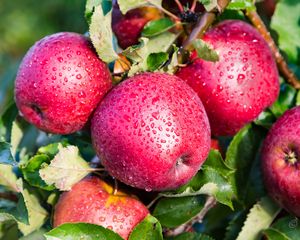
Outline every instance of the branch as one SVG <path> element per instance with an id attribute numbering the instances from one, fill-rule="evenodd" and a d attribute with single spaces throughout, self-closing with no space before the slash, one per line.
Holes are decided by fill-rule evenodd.
<path id="1" fill-rule="evenodd" d="M 173 229 L 169 229 L 165 231 L 165 236 L 176 236 L 180 234 L 185 232 L 190 231 L 195 223 L 200 223 L 204 220 L 203 219 L 209 210 L 213 208 L 216 204 L 216 200 L 214 197 L 210 196 L 207 199 L 203 208 L 198 214 L 189 221 Z"/>
<path id="2" fill-rule="evenodd" d="M 277 64 L 279 70 L 289 84 L 293 86 L 296 89 L 300 89 L 300 83 L 294 73 L 288 66 L 285 60 L 281 54 L 270 34 L 270 33 L 262 20 L 258 14 L 255 10 L 246 10 L 245 14 L 260 33 L 263 38 L 265 39 L 269 46 L 272 52 Z"/>
<path id="3" fill-rule="evenodd" d="M 201 38 L 205 32 L 212 24 L 216 18 L 218 12 L 217 12 L 213 10 L 209 12 L 205 12 L 201 18 L 199 18 L 194 28 L 191 33 L 183 44 L 184 49 L 189 50 L 192 48 L 192 42 L 194 39 Z M 218 0 L 218 11 L 221 12 L 225 9 L 230 2 L 230 0 Z"/>

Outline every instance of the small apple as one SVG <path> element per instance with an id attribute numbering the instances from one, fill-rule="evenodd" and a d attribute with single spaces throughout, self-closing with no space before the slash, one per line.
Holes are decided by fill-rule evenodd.
<path id="1" fill-rule="evenodd" d="M 50 133 L 63 134 L 69 134 L 81 129 L 85 124 L 101 99 L 112 86 L 112 82 L 108 68 L 97 56 L 91 44 L 87 38 L 82 35 L 76 33 L 62 32 L 45 37 L 39 41 L 28 51 L 19 68 L 15 84 L 15 101 L 20 112 L 26 120 L 40 129 Z"/>
<path id="2" fill-rule="evenodd" d="M 120 11 L 117 1 L 113 1 L 112 22 L 112 28 L 117 38 L 119 46 L 124 49 L 130 46 L 138 43 L 138 39 L 141 37 L 141 33 L 146 23 L 153 20 L 160 18 L 162 14 L 157 8 L 151 7 L 142 7 L 134 9 L 129 11 L 124 15 Z"/>
<path id="3" fill-rule="evenodd" d="M 184 81 L 173 75 L 158 73 L 143 73 L 130 78 L 113 88 L 99 105 L 92 119 L 92 125 L 91 129 L 93 145 L 102 163 L 112 176 L 129 185 L 149 191 L 154 190 L 160 191 L 174 189 L 188 182 L 197 172 L 206 158 L 210 149 L 210 128 L 206 113 L 198 96 Z"/>
<path id="4" fill-rule="evenodd" d="M 204 35 L 203 40 L 212 46 L 219 56 L 219 60 L 215 63 L 194 57 L 191 64 L 179 70 L 176 75 L 186 81 L 198 94 L 203 103 L 209 118 L 213 136 L 224 135 L 233 135 L 246 124 L 255 119 L 264 109 L 272 104 L 277 98 L 279 91 L 279 82 L 278 71 L 270 49 L 268 45 L 255 28 L 244 22 L 236 20 L 227 20 L 220 23 L 208 31 Z M 196 55 L 194 51 L 193 56 Z"/>
<path id="5" fill-rule="evenodd" d="M 97 177 L 87 177 L 74 185 L 70 191 L 63 193 L 55 207 L 53 223 L 54 227 L 56 227 L 62 224 L 67 223 L 82 222 L 96 224 L 112 230 L 119 234 L 123 238 L 127 240 L 134 227 L 144 219 L 149 213 L 147 208 L 139 200 L 120 191 L 117 191 L 117 193 L 113 194 L 113 188 Z"/>
<path id="6" fill-rule="evenodd" d="M 300 141 L 300 106 L 299 106 L 285 112 L 284 115 L 280 117 L 272 127 L 267 137 L 264 142 L 262 152 L 262 169 L 264 178 L 264 182 L 270 196 L 282 207 L 291 213 L 300 218 Z"/>

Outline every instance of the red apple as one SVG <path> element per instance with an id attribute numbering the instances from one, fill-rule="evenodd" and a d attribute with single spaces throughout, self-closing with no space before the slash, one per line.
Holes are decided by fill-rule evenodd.
<path id="1" fill-rule="evenodd" d="M 228 20 L 222 22 L 210 30 L 204 35 L 203 40 L 212 46 L 219 55 L 219 61 L 215 62 L 211 62 L 196 58 L 192 63 L 186 67 L 180 69 L 177 75 L 188 83 L 198 94 L 203 103 L 209 118 L 213 135 L 233 135 L 246 124 L 255 119 L 264 109 L 272 104 L 277 98 L 279 91 L 278 71 L 270 49 L 265 41 L 254 27 L 244 22 L 236 20 Z"/>
<path id="2" fill-rule="evenodd" d="M 135 9 L 129 11 L 124 15 L 122 14 L 116 1 L 114 1 L 112 15 L 112 28 L 117 38 L 119 46 L 124 49 L 130 46 L 138 43 L 138 39 L 141 37 L 141 33 L 146 23 L 152 20 L 157 19 L 161 17 L 161 12 L 157 8 L 151 7 L 143 7 Z"/>
<path id="3" fill-rule="evenodd" d="M 21 113 L 28 122 L 47 132 L 61 134 L 69 134 L 81 129 L 88 120 L 90 115 L 96 107 L 105 94 L 112 87 L 112 82 L 108 68 L 97 56 L 91 44 L 85 36 L 75 33 L 64 32 L 51 35 L 44 38 L 39 41 L 28 51 L 19 68 L 15 84 L 15 97 L 16 103 Z"/>
<path id="4" fill-rule="evenodd" d="M 190 180 L 196 173 L 207 157 L 210 147 L 210 128 L 204 108 L 198 96 L 185 82 L 173 75 L 157 73 L 143 73 L 128 79 L 112 89 L 98 107 L 92 119 L 92 138 L 94 147 L 103 164 L 112 176 L 131 186 L 148 190 L 165 190 L 177 188 Z"/>
<path id="5" fill-rule="evenodd" d="M 123 238 L 127 240 L 133 228 L 149 214 L 148 210 L 140 201 L 133 197 L 127 195 L 119 190 L 116 194 L 113 194 L 113 188 L 97 177 L 87 177 L 74 185 L 70 191 L 63 193 L 55 207 L 53 223 L 54 227 L 56 227 L 62 224 L 70 222 L 83 222 L 97 224 L 110 229 L 119 234 Z"/>
<path id="6" fill-rule="evenodd" d="M 283 116 L 279 118 L 275 124 L 273 125 L 264 142 L 262 152 L 262 169 L 264 177 L 264 182 L 269 194 L 279 205 L 298 217 L 300 217 L 300 138 L 300 108 L 299 106 L 285 112 Z"/>

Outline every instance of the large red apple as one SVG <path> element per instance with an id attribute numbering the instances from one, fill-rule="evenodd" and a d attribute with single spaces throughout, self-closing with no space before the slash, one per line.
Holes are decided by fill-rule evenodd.
<path id="1" fill-rule="evenodd" d="M 264 109 L 272 104 L 278 96 L 279 88 L 278 71 L 270 49 L 265 41 L 260 35 L 255 28 L 245 22 L 234 20 L 228 20 L 222 22 L 210 30 L 204 35 L 203 40 L 212 46 L 219 55 L 219 61 L 215 62 L 211 62 L 196 58 L 190 65 L 179 70 L 177 75 L 188 83 L 198 94 L 203 103 L 209 118 L 213 135 L 233 135 L 242 127 L 247 123 L 255 119 Z"/>
<path id="2" fill-rule="evenodd" d="M 210 148 L 210 128 L 204 108 L 198 96 L 185 82 L 173 75 L 157 73 L 143 73 L 128 79 L 112 89 L 98 107 L 92 119 L 92 138 L 94 147 L 103 164 L 111 175 L 131 186 L 148 190 L 164 190 L 176 188 L 184 184 L 195 175 L 206 158 Z"/>
<path id="3" fill-rule="evenodd" d="M 21 113 L 25 119 L 39 128 L 47 132 L 61 134 L 68 134 L 81 129 L 88 120 L 90 115 L 104 95 L 111 88 L 112 83 L 109 71 L 105 64 L 98 58 L 91 44 L 85 36 L 74 33 L 63 32 L 48 36 L 39 41 L 28 51 L 19 68 L 15 84 L 15 97 L 16 103 Z"/>
<path id="4" fill-rule="evenodd" d="M 284 115 L 278 119 L 276 123 L 272 127 L 266 139 L 265 139 L 262 151 L 262 169 L 264 177 L 264 183 L 270 195 L 279 205 L 298 217 L 300 217 L 300 141 L 300 107 L 298 106 L 284 113 Z"/>
<path id="5" fill-rule="evenodd" d="M 148 209 L 138 200 L 118 190 L 116 194 L 113 194 L 113 188 L 97 177 L 88 177 L 74 185 L 70 191 L 62 194 L 55 208 L 53 222 L 54 228 L 64 223 L 77 222 L 83 222 L 101 225 L 114 231 L 127 240 L 134 227 L 148 215 Z"/>

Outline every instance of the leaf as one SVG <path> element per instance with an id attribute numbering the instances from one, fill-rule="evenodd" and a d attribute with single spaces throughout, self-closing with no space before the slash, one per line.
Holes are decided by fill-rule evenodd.
<path id="1" fill-rule="evenodd" d="M 140 44 L 137 45 L 132 47 L 127 48 L 123 53 L 126 57 L 130 59 L 134 62 L 131 68 L 128 73 L 128 76 L 132 76 L 137 73 L 140 72 L 148 71 L 147 59 L 150 54 L 154 53 L 167 52 L 174 42 L 178 36 L 178 35 L 169 32 L 165 32 L 161 34 L 150 39 L 145 38 L 141 38 L 140 40 Z"/>
<path id="2" fill-rule="evenodd" d="M 259 157 L 261 144 L 265 137 L 267 133 L 265 129 L 259 127 L 254 125 L 247 125 L 236 134 L 230 144 L 227 150 L 225 162 L 231 169 L 235 169 L 234 175 L 231 179 L 231 183 L 233 187 L 234 191 L 237 196 L 237 200 L 241 203 L 246 206 L 251 206 L 255 203 L 257 199 L 261 197 L 265 194 L 264 192 L 260 166 L 259 161 Z"/>
<path id="3" fill-rule="evenodd" d="M 1 117 L 0 122 L 0 132 L 1 136 L 0 141 L 4 141 L 9 142 L 11 138 L 11 132 L 12 124 L 16 117 L 18 113 L 18 110 L 15 104 L 13 104 L 9 106 Z"/>
<path id="4" fill-rule="evenodd" d="M 23 187 L 23 183 L 21 179 L 20 178 L 17 182 L 17 184 L 18 188 L 22 195 L 24 199 L 25 205 L 28 212 L 28 215 L 29 225 L 27 225 L 21 222 L 18 222 L 18 226 L 21 232 L 25 235 L 27 235 L 36 230 L 40 228 L 45 222 L 48 216 L 48 212 L 40 205 L 39 200 L 35 194 L 30 191 L 29 190 L 29 189 Z"/>
<path id="5" fill-rule="evenodd" d="M 289 61 L 294 63 L 300 65 L 299 50 L 300 52 L 300 30 L 299 26 L 300 16 L 299 14 L 300 10 L 300 2 L 297 0 L 280 0 L 276 6 L 275 12 L 272 18 L 271 23 L 271 28 L 277 32 L 278 38 L 279 48 L 284 51 L 287 55 Z"/>
<path id="6" fill-rule="evenodd" d="M 147 58 L 147 67 L 149 71 L 154 71 L 160 68 L 169 58 L 168 54 L 164 52 L 161 52 L 157 53 L 151 53 Z"/>
<path id="7" fill-rule="evenodd" d="M 43 229 L 39 230 L 38 230 L 26 236 L 20 238 L 19 240 L 46 240 L 46 237 L 45 239 L 44 235 L 46 231 Z"/>
<path id="8" fill-rule="evenodd" d="M 263 233 L 266 237 L 267 235 L 267 239 L 274 240 L 291 240 L 291 239 L 284 235 L 284 234 L 277 230 L 272 228 L 269 228 L 265 230 L 264 229 Z"/>
<path id="9" fill-rule="evenodd" d="M 207 12 L 211 11 L 216 8 L 220 8 L 218 6 L 218 1 L 216 0 L 199 0 L 200 3 L 202 3 L 206 11 L 209 11 Z"/>
<path id="10" fill-rule="evenodd" d="M 105 15 L 103 13 L 101 6 L 96 6 L 94 10 L 94 12 L 91 18 L 91 23 L 89 27 L 90 37 L 93 44 L 97 52 L 100 59 L 107 63 L 111 62 L 119 58 L 113 47 L 113 37 L 111 25 L 111 16 L 112 12 L 111 11 Z"/>
<path id="11" fill-rule="evenodd" d="M 104 14 L 106 14 L 111 10 L 112 6 L 112 1 L 110 0 L 88 0 L 86 1 L 85 12 L 85 17 L 89 25 L 91 22 L 91 18 L 94 12 L 95 7 L 100 6 L 101 6 Z"/>
<path id="12" fill-rule="evenodd" d="M 237 238 L 237 240 L 246 240 L 259 239 L 260 234 L 261 236 L 261 231 L 269 227 L 281 209 L 269 198 L 265 197 L 251 208 L 243 227 Z"/>
<path id="13" fill-rule="evenodd" d="M 17 178 L 14 172 L 13 171 L 13 167 L 10 165 L 4 164 L 0 164 L 0 185 L 1 185 L 7 188 L 8 190 L 16 192 L 18 191 L 16 183 L 17 182 Z"/>
<path id="14" fill-rule="evenodd" d="M 231 175 L 233 174 L 233 170 L 226 166 L 219 152 L 215 150 L 211 150 L 209 155 L 202 168 L 191 181 L 187 184 L 172 192 L 166 192 L 158 193 L 162 196 L 171 197 L 194 196 L 203 194 L 213 196 L 215 197 L 217 201 L 232 208 L 232 199 L 234 195 L 233 189 L 230 182 Z"/>
<path id="15" fill-rule="evenodd" d="M 22 127 L 21 127 L 19 122 L 15 120 L 12 124 L 11 137 L 10 143 L 11 145 L 11 152 L 12 156 L 15 156 L 17 151 L 17 147 L 18 147 L 22 139 L 23 135 L 23 131 Z"/>
<path id="16" fill-rule="evenodd" d="M 143 239 L 148 240 L 163 240 L 162 229 L 162 228 L 158 220 L 154 217 L 149 214 L 148 216 L 134 228 L 129 237 L 129 240 L 139 240 Z"/>
<path id="17" fill-rule="evenodd" d="M 179 52 L 179 48 L 174 44 L 173 45 L 173 52 L 169 60 L 169 62 L 165 68 L 165 72 L 172 74 L 174 74 L 177 70 L 179 66 L 178 56 Z"/>
<path id="18" fill-rule="evenodd" d="M 190 232 L 186 232 L 184 233 L 183 233 L 177 236 L 173 237 L 166 238 L 166 240 L 215 240 L 212 237 L 205 235 L 201 233 Z"/>
<path id="19" fill-rule="evenodd" d="M 252 0 L 231 0 L 227 7 L 226 8 L 226 9 L 231 10 L 255 10 L 255 5 L 254 5 Z"/>
<path id="20" fill-rule="evenodd" d="M 271 228 L 269 228 L 264 232 L 266 232 L 270 234 L 271 230 L 273 232 L 271 233 L 273 236 L 276 235 L 276 237 L 281 240 L 282 239 L 287 240 L 285 239 L 292 240 L 298 240 L 300 235 L 300 226 L 299 219 L 295 217 L 290 215 L 279 219 L 273 224 L 272 224 Z M 277 240 L 277 238 L 275 238 L 273 239 Z"/>
<path id="21" fill-rule="evenodd" d="M 149 21 L 144 27 L 142 32 L 142 36 L 147 37 L 152 37 L 160 34 L 170 29 L 175 26 L 175 24 L 171 19 L 167 18 L 161 18 L 161 19 Z"/>
<path id="22" fill-rule="evenodd" d="M 50 191 L 55 189 L 55 187 L 51 185 L 50 187 L 40 176 L 39 171 L 39 170 L 44 163 L 50 163 L 50 159 L 48 155 L 44 154 L 38 154 L 29 159 L 26 163 L 21 166 L 20 167 L 22 171 L 24 177 L 27 182 L 32 186 L 38 187 L 45 190 L 49 190 Z"/>
<path id="23" fill-rule="evenodd" d="M 296 106 L 299 106 L 300 104 L 300 90 L 298 90 L 296 98 Z"/>
<path id="24" fill-rule="evenodd" d="M 264 127 L 268 129 L 270 129 L 272 125 L 273 125 L 276 120 L 276 118 L 268 108 L 267 110 L 266 110 L 262 112 L 261 113 L 254 122 L 257 125 Z"/>
<path id="25" fill-rule="evenodd" d="M 101 226 L 92 224 L 84 223 L 67 223 L 55 228 L 45 234 L 46 239 L 49 240 L 69 240 L 73 239 L 88 240 L 123 240 L 120 236 L 112 231 Z"/>
<path id="26" fill-rule="evenodd" d="M 197 52 L 198 57 L 207 61 L 215 62 L 219 60 L 219 57 L 216 51 L 211 48 L 207 43 L 200 39 L 195 39 L 192 43 Z"/>
<path id="27" fill-rule="evenodd" d="M 186 222 L 193 217 L 199 213 L 202 209 L 205 203 L 205 197 L 201 196 L 192 196 L 190 197 L 168 198 L 163 198 L 157 203 L 153 212 L 153 216 L 157 218 L 163 226 L 169 228 L 176 227 Z"/>
<path id="28" fill-rule="evenodd" d="M 0 142 L 0 164 L 8 164 L 16 167 L 17 163 L 12 155 L 11 150 L 11 145 L 9 143 L 5 142 Z"/>
<path id="29" fill-rule="evenodd" d="M 162 2 L 162 0 L 127 0 L 118 0 L 118 2 L 120 9 L 123 14 L 126 14 L 129 10 L 140 7 L 150 5 L 157 6 L 155 7 L 161 8 Z"/>
<path id="30" fill-rule="evenodd" d="M 0 240 L 19 240 L 18 234 L 18 230 L 17 225 L 14 221 L 6 221 L 4 222 L 0 222 Z"/>
<path id="31" fill-rule="evenodd" d="M 54 184 L 56 188 L 62 191 L 66 191 L 70 190 L 72 186 L 83 178 L 87 175 L 92 171 L 88 164 L 79 154 L 79 150 L 77 147 L 73 146 L 62 147 L 62 145 L 58 146 L 59 151 L 52 161 L 51 161 L 50 165 L 44 164 L 43 168 L 39 170 L 40 177 L 46 182 L 49 186 Z"/>
<path id="32" fill-rule="evenodd" d="M 283 113 L 294 105 L 294 101 L 296 97 L 296 91 L 291 85 L 284 83 L 282 83 L 280 89 L 280 93 L 278 98 L 274 104 L 269 108 L 272 113 L 277 117 L 280 117 Z"/>
<path id="33" fill-rule="evenodd" d="M 224 240 L 235 240 L 237 237 L 243 226 L 243 224 L 246 219 L 247 215 L 246 216 L 246 211 L 240 211 L 242 212 L 237 212 L 234 216 L 230 221 L 227 227 L 226 226 L 226 231 Z"/>

